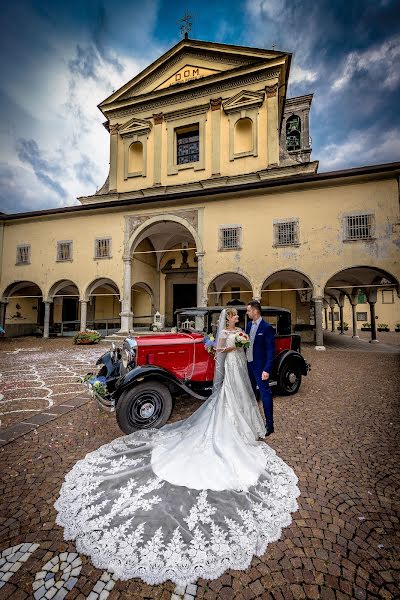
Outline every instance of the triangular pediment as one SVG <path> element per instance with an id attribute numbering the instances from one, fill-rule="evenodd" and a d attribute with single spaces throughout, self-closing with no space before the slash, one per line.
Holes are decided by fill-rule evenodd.
<path id="1" fill-rule="evenodd" d="M 130 133 L 139 133 L 151 130 L 152 124 L 150 121 L 142 120 L 137 118 L 133 118 L 121 127 L 119 129 L 119 133 L 122 135 Z"/>
<path id="2" fill-rule="evenodd" d="M 225 112 L 230 112 L 243 109 L 248 108 L 259 106 L 263 103 L 264 99 L 264 92 L 258 92 L 243 90 L 238 93 L 224 102 L 223 105 Z"/>
<path id="3" fill-rule="evenodd" d="M 225 76 L 230 76 L 235 72 L 240 72 L 264 63 L 279 64 L 286 61 L 288 54 L 283 52 L 207 42 L 197 40 L 183 39 L 166 53 L 100 104 L 98 108 L 107 110 L 114 104 L 139 99 L 143 96 L 147 98 L 179 90 L 185 86 L 206 84 L 210 81 L 217 81 Z"/>

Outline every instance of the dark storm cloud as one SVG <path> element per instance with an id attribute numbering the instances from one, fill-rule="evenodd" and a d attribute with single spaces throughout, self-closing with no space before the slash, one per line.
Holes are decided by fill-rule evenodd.
<path id="1" fill-rule="evenodd" d="M 33 169 L 36 176 L 45 186 L 52 190 L 58 195 L 63 198 L 67 198 L 67 193 L 64 189 L 51 175 L 61 175 L 61 170 L 58 164 L 50 163 L 45 159 L 43 157 L 35 140 L 17 139 L 17 155 L 21 162 L 29 164 Z"/>

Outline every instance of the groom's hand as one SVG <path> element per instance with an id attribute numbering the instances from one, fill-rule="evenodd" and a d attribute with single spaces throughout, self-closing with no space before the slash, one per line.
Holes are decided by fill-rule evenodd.
<path id="1" fill-rule="evenodd" d="M 262 372 L 262 377 L 261 377 L 263 381 L 265 381 L 269 379 L 269 373 L 268 373 L 265 371 Z"/>

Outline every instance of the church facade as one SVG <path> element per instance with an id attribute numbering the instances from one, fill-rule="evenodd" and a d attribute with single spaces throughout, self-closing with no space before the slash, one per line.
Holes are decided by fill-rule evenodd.
<path id="1" fill-rule="evenodd" d="M 8 336 L 43 331 L 44 336 L 88 327 L 126 333 L 132 328 L 150 325 L 156 310 L 165 316 L 166 325 L 174 325 L 174 311 L 180 307 L 246 303 L 254 297 L 266 305 L 289 307 L 294 327 L 311 331 L 317 348 L 323 348 L 323 330 L 348 321 L 354 337 L 364 321 L 371 324 L 371 338 L 376 339 L 376 324 L 387 323 L 392 330 L 400 320 L 399 205 L 400 162 L 318 174 L 318 162 L 311 159 L 309 118 L 313 95 L 286 98 L 292 55 L 282 52 L 184 39 L 99 105 L 110 137 L 110 168 L 106 182 L 94 195 L 80 198 L 80 205 L 25 213 L 0 214 L 1 253 L 0 262 L 1 320 Z"/>

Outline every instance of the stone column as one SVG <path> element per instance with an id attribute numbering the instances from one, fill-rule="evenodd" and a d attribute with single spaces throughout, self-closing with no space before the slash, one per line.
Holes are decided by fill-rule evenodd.
<path id="1" fill-rule="evenodd" d="M 358 292 L 354 293 L 353 292 L 351 296 L 350 297 L 350 301 L 352 309 L 352 337 L 355 338 L 359 339 L 359 337 L 357 333 L 357 322 L 356 309 L 358 302 Z"/>
<path id="2" fill-rule="evenodd" d="M 120 125 L 116 124 L 114 125 L 110 125 L 109 129 L 110 131 L 110 157 L 109 180 L 109 191 L 111 192 L 116 191 L 117 187 L 117 175 L 118 153 L 118 132 Z"/>
<path id="3" fill-rule="evenodd" d="M 329 301 L 329 303 L 331 310 L 331 320 L 332 318 L 331 327 L 331 331 L 334 332 L 335 330 L 334 312 L 334 308 L 335 308 L 336 303 L 333 299 Z"/>
<path id="4" fill-rule="evenodd" d="M 329 306 L 328 302 L 324 299 L 323 300 L 323 304 L 325 319 L 325 330 L 328 330 L 329 328 L 328 310 Z"/>
<path id="5" fill-rule="evenodd" d="M 5 332 L 5 328 L 6 312 L 8 302 L 1 301 L 0 304 L 0 325 L 3 329 Z"/>
<path id="6" fill-rule="evenodd" d="M 377 300 L 377 288 L 370 288 L 367 295 L 367 299 L 370 307 L 371 334 L 370 343 L 378 343 L 376 329 L 376 320 L 375 307 Z"/>
<path id="7" fill-rule="evenodd" d="M 80 300 L 80 331 L 85 331 L 87 327 L 87 309 L 88 301 L 84 300 Z"/>
<path id="8" fill-rule="evenodd" d="M 153 186 L 161 186 L 161 172 L 162 150 L 162 128 L 164 120 L 162 112 L 157 114 L 153 114 L 154 124 L 154 149 Z"/>
<path id="9" fill-rule="evenodd" d="M 368 301 L 370 307 L 370 311 L 371 331 L 371 337 L 370 342 L 373 343 L 378 343 L 376 329 L 376 324 L 375 307 L 376 301 L 372 301 Z"/>
<path id="10" fill-rule="evenodd" d="M 278 95 L 278 83 L 266 87 L 267 122 L 267 145 L 268 165 L 279 165 L 279 138 Z"/>
<path id="11" fill-rule="evenodd" d="M 123 289 L 122 306 L 122 310 L 120 314 L 121 320 L 121 326 L 120 330 L 117 334 L 124 335 L 128 335 L 130 330 L 132 329 L 133 321 L 133 314 L 131 310 L 131 271 L 132 261 L 131 257 L 123 257 L 124 267 L 124 282 Z"/>
<path id="12" fill-rule="evenodd" d="M 316 344 L 315 349 L 320 351 L 324 351 L 325 349 L 323 338 L 322 308 L 323 301 L 322 297 L 315 297 L 313 298 L 315 318 L 316 336 Z"/>
<path id="13" fill-rule="evenodd" d="M 338 302 L 339 307 L 340 319 L 340 334 L 343 335 L 344 335 L 344 318 L 343 314 L 344 308 L 344 304 L 345 296 L 342 294 L 340 294 Z"/>
<path id="14" fill-rule="evenodd" d="M 210 100 L 211 112 L 211 122 L 212 140 L 211 159 L 212 175 L 216 176 L 220 175 L 220 140 L 221 118 L 221 112 L 222 98 L 219 98 Z"/>
<path id="15" fill-rule="evenodd" d="M 53 301 L 44 301 L 45 306 L 44 321 L 44 325 L 43 338 L 49 338 L 50 315 L 50 306 L 52 302 Z"/>
<path id="16" fill-rule="evenodd" d="M 197 265 L 197 306 L 207 306 L 207 298 L 204 291 L 204 272 L 203 259 L 206 252 L 196 252 L 197 260 L 198 258 Z"/>

